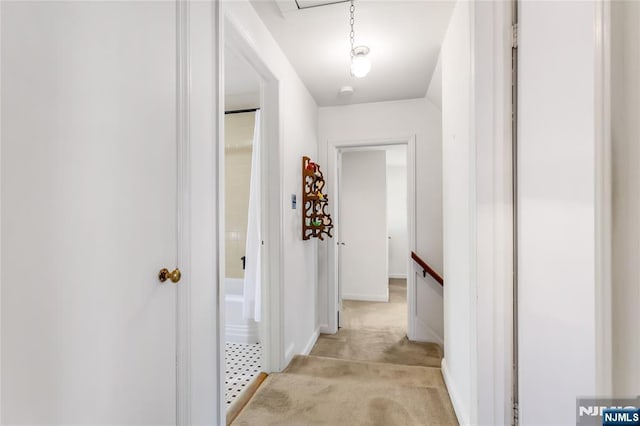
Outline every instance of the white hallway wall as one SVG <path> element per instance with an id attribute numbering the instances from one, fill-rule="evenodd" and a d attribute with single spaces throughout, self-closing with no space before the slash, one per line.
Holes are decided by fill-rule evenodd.
<path id="1" fill-rule="evenodd" d="M 442 82 L 443 190 L 444 278 L 444 329 L 445 355 L 443 370 L 455 409 L 461 424 L 473 423 L 472 414 L 474 403 L 472 393 L 472 368 L 474 349 L 471 343 L 473 311 L 472 298 L 475 290 L 474 261 L 475 194 L 472 181 L 475 176 L 475 142 L 470 135 L 471 103 L 471 43 L 470 6 L 468 2 L 460 1 L 456 4 L 441 50 Z"/>
<path id="2" fill-rule="evenodd" d="M 283 292 L 285 364 L 289 361 L 294 354 L 307 351 L 314 342 L 318 331 L 316 315 L 317 281 L 317 240 L 301 241 L 301 207 L 295 210 L 291 209 L 290 198 L 292 194 L 297 194 L 297 199 L 301 200 L 301 158 L 305 155 L 317 159 L 318 145 L 318 114 L 315 102 L 289 62 L 249 2 L 244 0 L 230 2 L 223 2 L 223 8 L 229 17 L 241 27 L 245 37 L 250 40 L 261 59 L 272 71 L 280 83 L 280 101 L 281 163 L 283 227 Z M 280 194 L 268 194 L 272 198 L 278 198 Z"/>
<path id="3" fill-rule="evenodd" d="M 345 106 L 319 108 L 319 163 L 323 165 L 327 164 L 328 141 L 354 141 L 384 139 L 416 135 L 416 172 L 417 252 L 437 271 L 442 271 L 442 208 L 441 111 L 426 98 L 412 100 L 361 104 Z M 334 239 L 320 243 L 319 250 L 318 312 L 320 325 L 327 324 L 327 244 L 335 243 Z M 336 196 L 330 193 L 330 199 Z M 424 302 L 419 307 L 427 306 Z"/>
<path id="4" fill-rule="evenodd" d="M 637 260 L 640 256 L 640 223 L 638 219 L 640 215 L 640 175 L 638 165 L 640 161 L 640 122 L 637 115 L 640 110 L 640 56 L 637 49 L 640 38 L 640 2 L 612 2 L 612 79 L 612 106 L 613 184 L 613 304 L 615 308 L 613 312 L 613 392 L 615 396 L 640 395 L 640 334 L 637 329 L 640 319 L 640 287 L 637 280 L 640 275 L 640 265 Z"/>
<path id="5" fill-rule="evenodd" d="M 547 2 L 524 1 L 520 7 L 518 132 L 519 278 L 519 362 L 520 418 L 523 425 L 575 424 L 576 397 L 597 395 L 596 320 L 596 181 L 596 87 L 595 64 L 597 42 L 596 3 L 567 1 Z"/>

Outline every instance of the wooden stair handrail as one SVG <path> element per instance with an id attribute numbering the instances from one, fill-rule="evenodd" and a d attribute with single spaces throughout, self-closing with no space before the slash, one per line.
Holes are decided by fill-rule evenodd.
<path id="1" fill-rule="evenodd" d="M 427 277 L 426 276 L 427 272 L 434 279 L 442 286 L 444 285 L 444 281 L 442 277 L 422 259 L 413 251 L 411 253 L 411 257 L 418 265 L 422 267 L 423 271 L 423 276 Z"/>

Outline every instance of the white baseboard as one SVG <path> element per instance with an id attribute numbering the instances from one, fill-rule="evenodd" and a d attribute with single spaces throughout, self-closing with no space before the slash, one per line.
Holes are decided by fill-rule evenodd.
<path id="1" fill-rule="evenodd" d="M 451 378 L 445 358 L 443 358 L 441 364 L 441 370 L 445 384 L 451 400 L 458 422 L 461 426 L 465 426 L 469 424 L 466 419 L 464 415 L 459 395 L 457 391 Z"/>
<path id="2" fill-rule="evenodd" d="M 389 273 L 389 278 L 392 279 L 407 279 L 407 274 L 405 273 Z"/>
<path id="3" fill-rule="evenodd" d="M 285 367 L 288 366 L 294 355 L 294 350 L 295 346 L 294 343 L 291 343 L 285 352 Z"/>
<path id="4" fill-rule="evenodd" d="M 307 355 L 310 353 L 318 338 L 320 333 L 320 327 L 318 327 L 312 334 L 303 349 L 301 353 L 303 355 Z M 285 365 L 289 364 L 294 356 L 295 344 L 291 343 L 288 347 L 285 353 Z"/>
<path id="5" fill-rule="evenodd" d="M 302 352 L 303 355 L 309 355 L 319 336 L 320 332 L 320 328 L 317 328 L 314 332 L 305 346 Z"/>
<path id="6" fill-rule="evenodd" d="M 319 326 L 319 333 L 324 334 L 335 334 L 335 331 L 332 331 L 327 324 L 323 324 Z"/>
<path id="7" fill-rule="evenodd" d="M 385 295 L 374 295 L 366 294 L 368 295 L 350 294 L 343 294 L 342 297 L 343 300 L 365 301 L 376 302 L 388 302 L 389 298 L 388 293 Z"/>

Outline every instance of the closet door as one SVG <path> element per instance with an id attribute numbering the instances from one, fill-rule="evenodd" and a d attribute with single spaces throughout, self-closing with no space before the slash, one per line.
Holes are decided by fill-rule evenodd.
<path id="1" fill-rule="evenodd" d="M 2 368 L 2 424 L 176 424 L 176 294 L 178 285 L 157 280 L 160 267 L 175 268 L 176 262 L 176 4 L 171 2 L 5 2 L 1 2 L 2 126 L 1 168 L 2 244 L 1 342 Z"/>

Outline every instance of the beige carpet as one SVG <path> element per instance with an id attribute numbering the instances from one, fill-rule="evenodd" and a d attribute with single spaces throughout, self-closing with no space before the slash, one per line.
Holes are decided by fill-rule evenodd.
<path id="1" fill-rule="evenodd" d="M 391 279 L 389 286 L 389 302 L 379 302 L 343 301 L 343 327 L 335 334 L 322 334 L 311 352 L 311 355 L 344 359 L 391 363 L 397 364 L 423 366 L 440 367 L 442 356 L 442 350 L 439 344 L 411 342 L 406 337 L 407 310 L 406 295 L 406 280 Z"/>
<path id="2" fill-rule="evenodd" d="M 440 367 L 442 356 L 442 350 L 438 344 L 410 342 L 404 332 L 390 332 L 371 330 L 340 329 L 335 335 L 321 335 L 312 350 L 310 355 L 341 359 L 366 361 L 430 367 Z"/>
<path id="3" fill-rule="evenodd" d="M 367 302 L 361 301 L 343 300 L 342 321 L 342 327 L 346 329 L 364 329 L 387 330 L 401 331 L 406 333 L 407 313 L 406 280 L 402 279 L 389 279 L 389 302 Z"/>
<path id="4" fill-rule="evenodd" d="M 317 357 L 296 356 L 283 373 L 270 375 L 233 423 L 239 426 L 278 425 L 331 425 L 335 426 L 352 425 L 392 426 L 397 425 L 453 425 L 457 424 L 439 369 L 433 368 L 341 360 Z"/>
<path id="5" fill-rule="evenodd" d="M 407 309 L 406 304 L 406 280 L 390 280 L 390 299 L 388 303 L 343 301 L 343 326 L 336 335 L 321 335 L 309 356 L 296 356 L 282 373 L 270 375 L 232 424 L 246 426 L 279 425 L 325 425 L 330 426 L 353 425 L 456 425 L 457 421 L 439 368 L 443 352 L 438 344 L 409 342 L 406 336 Z"/>

